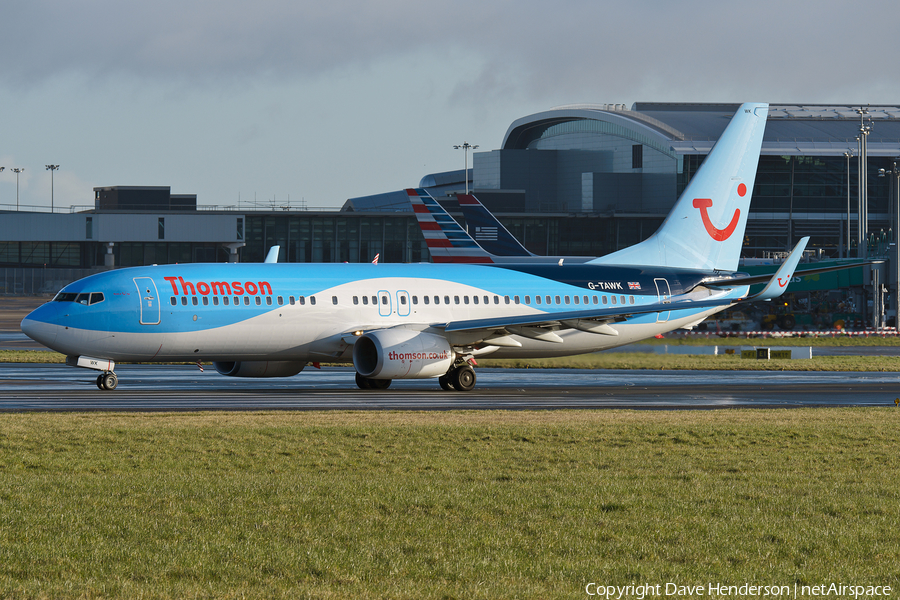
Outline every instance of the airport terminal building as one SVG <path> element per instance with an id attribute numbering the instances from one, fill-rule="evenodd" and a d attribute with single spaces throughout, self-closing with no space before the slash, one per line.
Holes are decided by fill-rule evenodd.
<path id="1" fill-rule="evenodd" d="M 637 103 L 629 108 L 624 105 L 582 105 L 562 107 L 520 118 L 511 124 L 497 149 L 474 153 L 472 169 L 428 174 L 404 187 L 424 187 L 457 215 L 454 194 L 468 186 L 528 249 L 540 255 L 603 255 L 638 242 L 653 234 L 740 104 Z M 194 261 L 262 261 L 270 245 L 282 246 L 281 262 L 365 262 L 376 256 L 387 262 L 427 262 L 431 256 L 402 190 L 349 199 L 340 211 L 317 211 L 224 207 L 208 210 L 191 194 L 172 194 L 168 187 L 96 187 L 94 208 L 64 213 L 17 212 L 11 206 L 0 206 L 0 268 L 60 268 L 89 269 Z M 900 106 L 816 105 L 771 104 L 744 244 L 745 258 L 764 258 L 788 251 L 801 236 L 811 236 L 810 248 L 821 258 L 856 256 L 859 231 L 860 135 L 864 126 L 867 151 L 866 169 L 868 254 L 883 252 L 892 237 L 898 196 L 895 162 L 900 156 Z"/>

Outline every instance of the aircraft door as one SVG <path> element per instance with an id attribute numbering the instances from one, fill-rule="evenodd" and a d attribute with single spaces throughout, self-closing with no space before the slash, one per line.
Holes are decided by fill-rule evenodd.
<path id="1" fill-rule="evenodd" d="M 383 317 L 391 316 L 392 312 L 392 307 L 391 294 L 387 291 L 381 289 L 378 293 L 378 297 L 379 315 Z"/>
<path id="2" fill-rule="evenodd" d="M 654 282 L 656 286 L 659 301 L 662 302 L 669 299 L 671 296 L 670 286 L 665 278 L 655 278 Z M 670 311 L 666 311 L 657 313 L 657 322 L 667 322 L 670 317 Z"/>
<path id="3" fill-rule="evenodd" d="M 140 323 L 144 325 L 154 325 L 160 323 L 160 305 L 156 286 L 152 278 L 146 277 L 138 277 L 133 279 L 138 291 L 140 299 Z"/>
<path id="4" fill-rule="evenodd" d="M 397 291 L 397 296 L 398 316 L 409 316 L 411 311 L 409 294 L 405 291 Z"/>

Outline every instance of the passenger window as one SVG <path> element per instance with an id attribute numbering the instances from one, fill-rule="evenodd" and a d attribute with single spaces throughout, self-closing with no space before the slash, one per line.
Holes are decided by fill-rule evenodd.
<path id="1" fill-rule="evenodd" d="M 229 305 L 229 297 L 226 296 L 222 298 L 222 300 L 224 305 L 227 306 Z"/>
<path id="2" fill-rule="evenodd" d="M 363 305 L 367 305 L 369 304 L 368 297 L 369 296 L 363 296 L 362 299 Z"/>
<path id="3" fill-rule="evenodd" d="M 557 305 L 561 304 L 561 301 L 560 296 L 555 296 L 555 301 Z"/>
<path id="4" fill-rule="evenodd" d="M 213 305 L 218 306 L 219 304 L 219 298 L 216 296 L 214 296 L 213 299 Z"/>
<path id="5" fill-rule="evenodd" d="M 545 297 L 546 303 L 548 305 L 552 303 L 551 295 L 550 297 L 549 295 Z"/>
<path id="6" fill-rule="evenodd" d="M 243 301 L 245 302 L 243 302 L 245 306 L 249 306 L 250 304 L 250 300 L 249 296 L 244 296 Z"/>
<path id="7" fill-rule="evenodd" d="M 187 298 L 186 296 L 182 296 L 181 299 L 181 304 L 186 306 L 187 304 Z"/>
<path id="8" fill-rule="evenodd" d="M 295 305 L 295 297 L 293 296 L 289 296 L 289 301 L 290 305 Z"/>
<path id="9" fill-rule="evenodd" d="M 373 295 L 371 298 L 371 302 L 373 306 L 378 304 L 377 296 Z"/>
<path id="10" fill-rule="evenodd" d="M 635 304 L 635 300 L 634 296 L 629 296 L 630 304 Z"/>
<path id="11" fill-rule="evenodd" d="M 593 304 L 597 305 L 598 303 L 598 296 L 595 295 L 591 298 L 593 298 Z"/>
<path id="12" fill-rule="evenodd" d="M 304 305 L 305 305 L 305 297 L 303 296 L 299 296 L 298 299 L 298 301 L 301 306 Z"/>
<path id="13" fill-rule="evenodd" d="M 260 296 L 256 296 L 255 298 L 255 302 L 257 306 L 260 306 L 262 302 L 261 303 L 261 298 Z"/>
<path id="14" fill-rule="evenodd" d="M 316 306 L 316 300 L 315 296 L 310 296 L 309 301 L 310 299 L 310 304 L 314 306 L 315 304 Z"/>
<path id="15" fill-rule="evenodd" d="M 617 300 L 615 296 L 612 296 L 611 299 L 613 305 L 617 304 Z"/>
<path id="16" fill-rule="evenodd" d="M 271 296 L 267 296 L 266 299 L 266 303 L 269 307 L 270 306 L 273 304 L 273 300 Z"/>
<path id="17" fill-rule="evenodd" d="M 461 304 L 460 303 L 460 297 L 458 296 L 454 296 L 454 303 L 457 305 Z"/>
<path id="18" fill-rule="evenodd" d="M 626 304 L 626 298 L 623 294 L 621 297 L 620 295 L 621 304 Z"/>
<path id="19" fill-rule="evenodd" d="M 583 297 L 583 304 L 585 305 L 589 304 L 589 299 L 587 295 L 586 295 L 584 296 Z"/>
<path id="20" fill-rule="evenodd" d="M 428 305 L 429 303 L 429 298 L 426 294 L 426 296 L 423 296 L 423 298 L 424 304 Z"/>
<path id="21" fill-rule="evenodd" d="M 516 304 L 520 304 L 520 300 L 518 295 L 515 295 L 514 298 L 514 303 Z"/>
<path id="22" fill-rule="evenodd" d="M 401 295 L 400 297 L 400 301 L 401 305 L 405 305 L 407 304 L 406 297 L 405 295 Z"/>
<path id="23" fill-rule="evenodd" d="M 530 302 L 530 297 L 529 295 L 525 295 L 524 298 L 524 302 L 526 305 L 530 305 L 531 301 Z"/>
<path id="24" fill-rule="evenodd" d="M 567 294 L 565 297 L 564 295 L 564 302 L 567 306 L 570 302 L 570 298 Z"/>
<path id="25" fill-rule="evenodd" d="M 195 295 L 191 298 L 193 306 L 197 306 L 198 304 L 198 299 Z"/>
<path id="26" fill-rule="evenodd" d="M 416 295 L 412 296 L 412 303 L 413 305 L 417 305 L 418 303 L 418 299 Z"/>
<path id="27" fill-rule="evenodd" d="M 504 296 L 505 304 L 510 304 L 510 297 L 507 295 Z"/>
<path id="28" fill-rule="evenodd" d="M 602 304 L 605 305 L 608 303 L 608 300 L 606 296 L 603 296 L 602 299 Z"/>
<path id="29" fill-rule="evenodd" d="M 535 303 L 539 305 L 542 301 L 541 296 L 537 295 L 539 296 L 535 296 Z"/>
<path id="30" fill-rule="evenodd" d="M 434 296 L 434 304 L 439 305 L 440 303 L 440 297 L 438 296 Z M 444 303 L 449 303 L 447 302 L 446 302 Z"/>
<path id="31" fill-rule="evenodd" d="M 574 296 L 573 299 L 575 305 L 576 303 L 576 305 L 580 303 L 580 300 L 578 296 Z"/>
<path id="32" fill-rule="evenodd" d="M 468 305 L 469 303 L 469 298 L 467 295 L 463 297 L 464 301 L 464 304 Z"/>
<path id="33" fill-rule="evenodd" d="M 174 296 L 173 295 L 170 299 L 170 304 L 174 307 L 177 303 L 176 297 Z"/>
<path id="34" fill-rule="evenodd" d="M 333 305 L 338 305 L 338 298 L 337 296 L 333 296 L 332 299 Z"/>
<path id="35" fill-rule="evenodd" d="M 445 295 L 444 298 L 444 304 L 450 305 L 450 297 L 447 295 Z"/>
<path id="36" fill-rule="evenodd" d="M 359 304 L 359 300 L 358 296 L 353 296 L 353 303 L 354 305 L 358 305 Z"/>
<path id="37" fill-rule="evenodd" d="M 204 296 L 202 299 L 202 302 L 204 306 L 208 306 L 209 304 L 209 300 L 208 296 Z"/>
<path id="38" fill-rule="evenodd" d="M 382 304 L 383 305 L 387 305 L 389 302 L 389 300 L 387 296 L 382 296 L 381 300 Z"/>
<path id="39" fill-rule="evenodd" d="M 282 295 L 277 297 L 277 302 L 279 306 L 282 306 L 284 303 Z"/>
<path id="40" fill-rule="evenodd" d="M 477 305 L 479 303 L 479 299 L 478 296 L 473 296 L 473 303 Z"/>

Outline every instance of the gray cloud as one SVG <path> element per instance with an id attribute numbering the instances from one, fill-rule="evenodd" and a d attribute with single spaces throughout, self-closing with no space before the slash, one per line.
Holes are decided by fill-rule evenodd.
<path id="1" fill-rule="evenodd" d="M 479 61 L 481 70 L 455 90 L 455 98 L 497 99 L 516 94 L 543 100 L 628 102 L 637 99 L 734 100 L 741 96 L 777 101 L 827 101 L 850 95 L 862 100 L 868 93 L 900 95 L 900 86 L 879 59 L 896 55 L 898 44 L 893 19 L 883 17 L 898 13 L 893 0 L 866 0 L 851 7 L 833 0 L 787 2 L 766 0 L 740 4 L 710 0 L 603 2 L 576 0 L 551 3 L 534 0 L 464 0 L 453 3 L 426 3 L 410 0 L 306 2 L 291 0 L 258 0 L 252 4 L 233 0 L 160 0 L 150 3 L 97 0 L 88 3 L 35 0 L 6 6 L 0 30 L 0 53 L 7 58 L 0 74 L 0 86 L 30 85 L 63 73 L 80 73 L 92 78 L 114 78 L 121 75 L 194 84 L 224 84 L 259 78 L 290 79 L 320 76 L 349 66 L 364 67 L 385 59 L 415 53 L 432 53 L 437 59 L 452 52 L 468 52 Z M 866 42 L 859 45 L 856 31 L 864 29 Z"/>

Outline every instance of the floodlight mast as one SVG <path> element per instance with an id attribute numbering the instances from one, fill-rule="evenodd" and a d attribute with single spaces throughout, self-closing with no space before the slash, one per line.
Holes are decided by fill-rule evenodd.
<path id="1" fill-rule="evenodd" d="M 46 169 L 51 171 L 51 213 L 55 212 L 54 211 L 54 192 L 53 175 L 55 171 L 59 169 L 60 165 L 54 165 L 50 164 L 46 165 Z"/>
<path id="2" fill-rule="evenodd" d="M 19 209 L 19 174 L 25 170 L 24 168 L 14 168 L 10 169 L 16 174 L 16 201 L 17 199 L 16 210 L 18 213 Z"/>
<path id="3" fill-rule="evenodd" d="M 472 149 L 473 151 L 479 147 L 478 145 L 472 145 L 465 141 L 462 145 L 453 145 L 454 149 L 464 149 L 464 158 L 465 162 L 464 175 L 466 186 L 466 196 L 469 192 L 468 183 L 468 167 L 467 154 L 469 149 Z"/>

